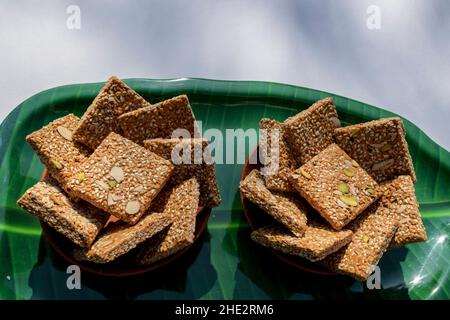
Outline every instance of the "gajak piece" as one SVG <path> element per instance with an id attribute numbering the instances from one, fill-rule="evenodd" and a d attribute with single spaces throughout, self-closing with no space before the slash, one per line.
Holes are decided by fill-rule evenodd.
<path id="1" fill-rule="evenodd" d="M 176 129 L 184 129 L 189 135 L 189 137 L 183 136 L 185 138 L 194 138 L 200 136 L 195 118 L 186 95 L 181 95 L 176 97 L 163 101 L 154 105 L 137 110 L 124 114 L 119 117 L 119 121 L 125 137 L 141 145 L 147 139 L 160 138 L 173 138 L 172 135 Z"/>
<path id="2" fill-rule="evenodd" d="M 307 227 L 307 223 L 306 210 L 299 200 L 293 197 L 279 193 L 273 193 L 266 188 L 262 175 L 258 170 L 254 169 L 247 176 L 240 184 L 240 189 L 246 198 L 247 198 L 269 214 L 286 227 L 296 236 L 303 236 Z"/>
<path id="3" fill-rule="evenodd" d="M 109 215 L 84 202 L 73 202 L 70 198 L 66 196 L 53 179 L 49 178 L 38 183 L 26 191 L 22 197 L 17 201 L 18 205 L 34 215 L 77 245 L 81 247 L 89 247 L 94 241 L 98 233 L 103 227 L 108 219 Z"/>
<path id="4" fill-rule="evenodd" d="M 388 209 L 389 213 L 397 216 L 399 222 L 399 226 L 391 243 L 392 248 L 410 243 L 423 241 L 427 241 L 427 235 L 419 210 L 419 206 L 415 194 L 414 185 L 411 177 L 407 175 L 402 175 L 391 181 L 386 182 L 381 185 L 383 193 L 380 199 L 381 204 Z"/>
<path id="5" fill-rule="evenodd" d="M 131 111 L 150 106 L 148 102 L 136 92 L 115 76 L 112 76 L 106 83 L 82 117 L 79 125 L 73 133 L 73 139 L 87 146 L 93 150 L 101 143 L 103 139 L 107 137 L 109 133 L 114 132 L 122 134 L 118 120 L 118 116 Z"/>
<path id="6" fill-rule="evenodd" d="M 46 167 L 51 176 L 68 192 L 68 182 L 72 173 L 78 165 L 88 157 L 89 153 L 87 148 L 73 141 L 73 132 L 79 124 L 79 118 L 72 114 L 67 115 L 67 116 L 57 119 L 40 129 L 28 135 L 26 139 L 37 154 L 41 161 Z"/>
<path id="7" fill-rule="evenodd" d="M 102 235 L 101 235 L 88 250 L 78 251 L 75 252 L 76 259 L 85 260 L 101 264 L 110 262 L 125 254 L 156 234 L 168 226 L 173 222 L 173 216 L 169 215 L 164 212 L 160 212 L 152 213 L 150 212 L 137 223 L 131 226 L 119 221 L 107 227 Z"/>
<path id="8" fill-rule="evenodd" d="M 215 165 L 208 147 L 208 143 L 206 139 L 164 139 L 158 138 L 144 141 L 144 146 L 152 152 L 170 161 L 174 164 L 174 171 L 168 183 L 171 186 L 177 185 L 186 180 L 195 177 L 200 185 L 200 206 L 207 207 L 215 207 L 219 205 L 221 201 L 220 193 L 217 185 Z"/>
<path id="9" fill-rule="evenodd" d="M 402 121 L 399 117 L 394 117 L 367 122 L 336 129 L 334 134 L 336 143 L 354 159 L 378 182 L 382 182 L 386 180 L 392 179 L 400 175 L 410 175 L 414 183 L 416 182 L 416 177 L 411 157 L 408 149 L 408 145 L 405 138 L 405 129 Z"/>
<path id="10" fill-rule="evenodd" d="M 177 186 L 166 189 L 160 192 L 168 194 L 161 197 L 166 199 L 163 206 L 163 212 L 174 217 L 173 223 L 168 227 L 144 243 L 137 253 L 136 262 L 141 265 L 147 265 L 171 255 L 180 250 L 193 243 L 195 235 L 196 217 L 199 201 L 200 192 L 199 191 L 199 184 L 195 178 L 191 178 Z"/>
<path id="11" fill-rule="evenodd" d="M 265 139 L 261 139 L 260 148 L 265 151 L 264 161 L 263 161 L 265 169 L 269 171 L 264 176 L 264 178 L 267 188 L 272 191 L 281 192 L 295 192 L 295 189 L 289 184 L 289 176 L 293 170 L 297 168 L 297 163 L 284 139 L 284 128 L 283 124 L 274 120 L 263 118 L 259 123 L 260 129 L 266 130 L 266 134 Z M 278 156 L 278 167 L 274 162 L 276 156 Z M 278 138 L 278 145 L 272 140 L 274 138 Z"/>
<path id="12" fill-rule="evenodd" d="M 132 224 L 136 223 L 149 207 L 152 201 L 163 187 L 172 174 L 173 166 L 170 162 L 125 138 L 115 133 L 110 133 L 87 160 L 82 163 L 74 173 L 69 183 L 74 195 L 84 200 L 124 221 Z"/>
<path id="13" fill-rule="evenodd" d="M 291 183 L 308 202 L 323 217 L 337 230 L 341 229 L 361 213 L 380 196 L 378 184 L 361 168 L 357 162 L 352 159 L 341 149 L 336 144 L 332 144 L 295 171 L 291 176 Z"/>
<path id="14" fill-rule="evenodd" d="M 398 224 L 396 216 L 389 213 L 386 208 L 375 203 L 368 208 L 364 213 L 348 226 L 348 229 L 353 231 L 353 236 L 351 241 L 346 247 L 327 257 L 322 261 L 323 265 L 336 272 L 348 275 L 363 281 L 367 279 L 370 274 L 372 266 L 376 266 L 392 240 L 397 229 Z"/>
<path id="15" fill-rule="evenodd" d="M 332 98 L 326 98 L 316 102 L 310 107 L 284 121 L 285 139 L 289 146 L 291 151 L 299 165 L 303 165 L 320 152 L 333 143 L 333 135 L 335 128 L 339 127 L 340 123 L 335 106 L 333 102 Z"/>
<path id="16" fill-rule="evenodd" d="M 325 226 L 317 224 L 312 224 L 306 228 L 304 236 L 300 237 L 293 236 L 283 228 L 279 226 L 266 226 L 252 232 L 251 237 L 254 241 L 262 245 L 285 253 L 302 257 L 314 262 L 322 259 L 340 249 L 351 241 L 353 232 L 349 230 L 337 231 Z"/>

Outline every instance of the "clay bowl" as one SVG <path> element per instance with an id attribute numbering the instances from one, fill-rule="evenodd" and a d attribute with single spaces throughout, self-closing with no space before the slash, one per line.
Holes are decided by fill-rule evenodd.
<path id="1" fill-rule="evenodd" d="M 189 250 L 199 239 L 202 233 L 205 229 L 211 212 L 210 208 L 199 207 L 197 212 L 195 236 L 193 244 L 182 249 L 174 254 L 149 265 L 141 266 L 136 264 L 132 259 L 132 255 L 125 255 L 110 263 L 104 264 L 100 264 L 84 261 L 75 260 L 73 253 L 77 246 L 65 237 L 41 221 L 43 233 L 51 246 L 56 252 L 71 264 L 79 266 L 81 270 L 98 275 L 116 277 L 121 277 L 139 275 L 158 269 L 171 263 L 179 258 Z M 47 170 L 44 170 L 42 179 L 47 176 Z M 108 222 L 116 221 L 111 218 Z"/>
<path id="2" fill-rule="evenodd" d="M 291 255 L 272 249 L 268 249 L 277 257 L 286 263 L 300 270 L 312 273 L 329 276 L 332 275 L 336 275 L 336 273 L 330 271 L 318 264 L 297 256 Z M 240 192 L 240 196 L 244 214 L 247 221 L 252 229 L 253 230 L 269 224 L 273 223 L 273 218 L 271 217 L 261 209 L 243 196 L 242 192 Z M 241 177 L 241 181 L 254 169 L 259 169 L 262 165 L 259 158 L 259 145 L 257 145 L 251 152 L 244 165 Z M 249 159 L 256 159 L 255 163 L 251 164 Z"/>

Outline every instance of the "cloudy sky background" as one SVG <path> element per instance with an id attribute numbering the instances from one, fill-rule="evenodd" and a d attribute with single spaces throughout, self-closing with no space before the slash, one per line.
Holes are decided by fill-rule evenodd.
<path id="1" fill-rule="evenodd" d="M 166 78 L 185 77 L 196 77 L 237 80 L 264 80 L 288 83 L 328 91 L 376 105 L 400 114 L 415 123 L 440 144 L 450 150 L 450 11 L 450 1 L 444 0 L 419 1 L 407 0 L 365 1 L 361 0 L 247 1 L 240 0 L 142 1 L 55 1 L 1 0 L 0 8 L 0 122 L 19 103 L 33 94 L 51 87 L 71 83 L 105 81 L 112 73 L 122 77 Z M 81 8 L 81 30 L 69 30 L 66 26 L 66 8 L 73 3 Z M 377 31 L 366 28 L 367 10 L 368 5 L 378 5 L 381 10 L 381 29 Z"/>

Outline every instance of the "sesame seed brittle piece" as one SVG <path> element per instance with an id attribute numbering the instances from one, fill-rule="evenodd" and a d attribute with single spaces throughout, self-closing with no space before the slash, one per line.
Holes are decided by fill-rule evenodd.
<path id="1" fill-rule="evenodd" d="M 110 133 L 89 158 L 84 161 L 74 173 L 70 181 L 70 187 L 76 196 L 126 222 L 133 224 L 140 219 L 150 206 L 152 201 L 164 186 L 172 174 L 173 166 L 170 162 L 127 139 L 115 133 Z"/>
<path id="2" fill-rule="evenodd" d="M 306 210 L 299 200 L 291 196 L 280 193 L 274 193 L 268 190 L 265 185 L 264 180 L 260 172 L 255 169 L 248 174 L 245 180 L 241 181 L 240 188 L 245 197 L 269 214 L 279 222 L 285 226 L 294 234 L 301 237 L 305 232 L 307 223 Z"/>

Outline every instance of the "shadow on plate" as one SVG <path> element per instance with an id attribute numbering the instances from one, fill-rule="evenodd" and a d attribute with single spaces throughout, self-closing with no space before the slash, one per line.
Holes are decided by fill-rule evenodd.
<path id="1" fill-rule="evenodd" d="M 136 299 L 197 299 L 209 291 L 216 281 L 217 275 L 210 262 L 209 234 L 206 230 L 187 252 L 174 262 L 156 270 L 141 275 L 119 278 L 96 275 L 81 271 L 81 289 L 68 290 L 66 283 L 68 278 L 71 274 L 66 273 L 69 263 L 56 252 L 52 248 L 44 236 L 41 236 L 39 250 L 39 258 L 32 271 L 29 280 L 29 285 L 33 290 L 33 299 Z"/>

